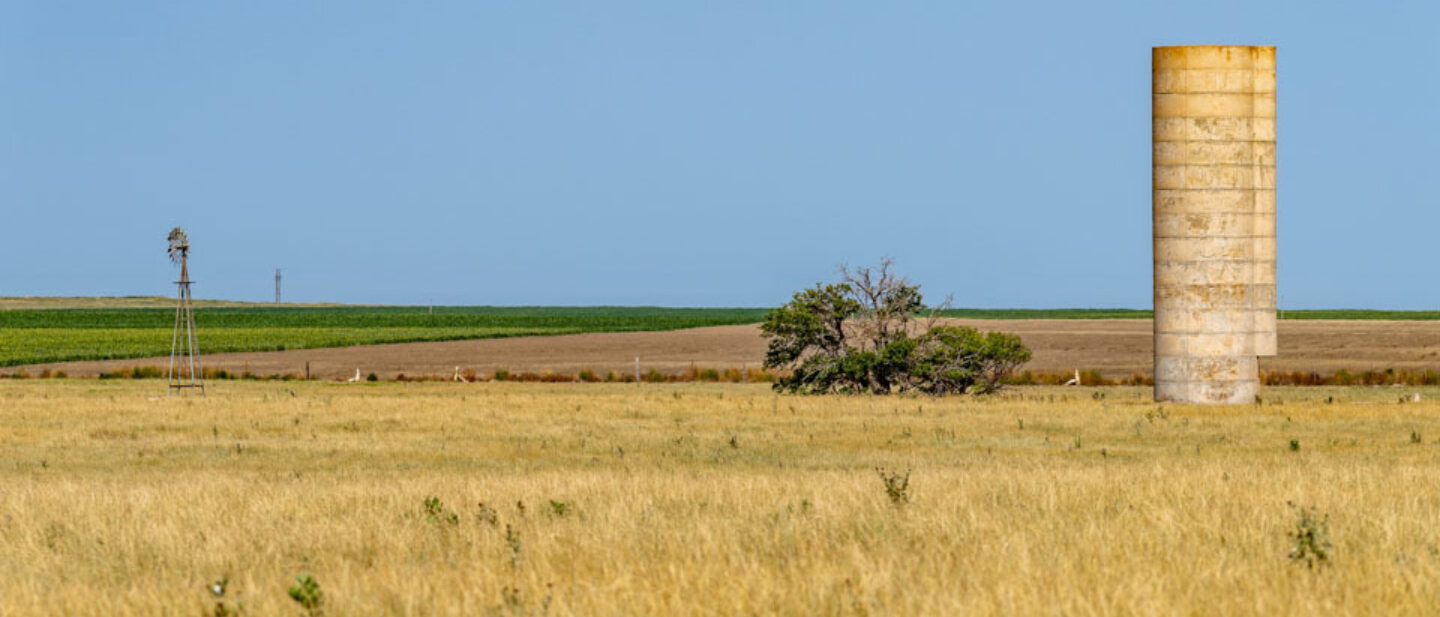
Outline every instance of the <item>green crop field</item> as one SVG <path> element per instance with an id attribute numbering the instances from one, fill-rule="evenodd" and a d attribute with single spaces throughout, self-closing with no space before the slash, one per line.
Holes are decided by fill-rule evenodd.
<path id="1" fill-rule="evenodd" d="M 386 343 L 453 340 L 601 332 L 654 331 L 759 322 L 764 309 L 701 309 L 632 307 L 434 307 L 382 307 L 252 308 L 211 308 L 196 311 L 197 325 L 202 334 L 200 350 L 205 353 L 299 349 Z M 170 351 L 174 312 L 166 309 L 55 309 L 0 311 L 0 367 L 52 362 L 164 356 Z"/>
<path id="2" fill-rule="evenodd" d="M 755 323 L 763 319 L 765 308 L 544 307 L 274 306 L 204 301 L 197 310 L 197 323 L 202 332 L 201 351 L 207 353 L 288 350 L 386 343 L 437 341 L 598 332 L 660 331 L 709 326 Z M 170 308 L 154 308 L 163 298 L 101 299 L 11 299 L 0 299 L 0 366 L 161 356 L 169 354 L 174 313 Z M 945 317 L 979 319 L 1150 319 L 1151 311 L 1135 309 L 951 309 L 944 312 Z M 1284 312 L 1285 320 L 1440 320 L 1440 311 L 1309 310 Z"/>

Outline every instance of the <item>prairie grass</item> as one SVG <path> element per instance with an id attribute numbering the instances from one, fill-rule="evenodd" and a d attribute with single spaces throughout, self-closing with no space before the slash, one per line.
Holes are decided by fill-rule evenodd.
<path id="1" fill-rule="evenodd" d="M 1422 403 L 1398 403 L 1397 389 L 1267 388 L 1264 405 L 1212 408 L 1150 403 L 1148 388 L 1017 388 L 991 398 L 778 397 L 762 384 L 641 384 L 224 382 L 207 397 L 169 398 L 155 381 L 0 381 L 0 615 L 212 615 L 212 584 L 224 580 L 226 609 L 248 615 L 295 615 L 303 610 L 288 590 L 312 576 L 327 615 L 1175 615 L 1429 615 L 1440 602 L 1440 445 L 1415 436 L 1440 434 L 1439 391 L 1421 388 Z M 1324 522 L 1324 568 L 1296 562 L 1297 512 Z M 876 469 L 909 471 L 903 507 L 897 507 Z"/>

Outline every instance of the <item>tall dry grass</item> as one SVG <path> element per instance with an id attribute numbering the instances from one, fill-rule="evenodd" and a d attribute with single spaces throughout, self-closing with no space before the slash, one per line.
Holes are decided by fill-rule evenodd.
<path id="1" fill-rule="evenodd" d="M 762 385 L 434 384 L 223 383 L 206 398 L 166 398 L 156 382 L 0 382 L 0 615 L 213 615 L 208 583 L 228 575 L 227 608 L 249 615 L 298 615 L 285 590 L 304 572 L 320 582 L 328 615 L 740 615 L 916 615 L 1433 614 L 1440 601 L 1440 493 L 1436 489 L 1440 417 L 1433 402 L 1399 403 L 1396 389 L 1269 389 L 1263 407 L 1203 408 L 1149 403 L 1147 389 L 1024 388 L 996 398 L 777 397 Z M 1310 570 L 1288 558 L 1297 513 L 1287 502 L 1327 514 L 1334 548 L 1329 565 Z M 911 471 L 908 505 L 893 506 L 874 468 Z"/>

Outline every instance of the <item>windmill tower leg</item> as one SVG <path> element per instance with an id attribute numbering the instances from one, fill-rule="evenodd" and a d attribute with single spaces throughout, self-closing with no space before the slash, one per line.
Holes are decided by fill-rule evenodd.
<path id="1" fill-rule="evenodd" d="M 172 334 L 172 344 L 170 356 L 169 368 L 167 372 L 167 377 L 169 385 L 169 394 L 172 395 L 177 391 L 178 377 L 176 373 L 182 320 L 182 311 L 184 300 L 182 295 L 177 298 L 177 303 Z"/>
<path id="2" fill-rule="evenodd" d="M 202 362 L 199 357 L 198 344 L 198 333 L 195 326 L 192 298 L 188 283 L 186 289 L 186 305 L 187 327 L 189 335 L 190 382 L 192 387 L 198 387 L 202 395 L 205 391 Z"/>

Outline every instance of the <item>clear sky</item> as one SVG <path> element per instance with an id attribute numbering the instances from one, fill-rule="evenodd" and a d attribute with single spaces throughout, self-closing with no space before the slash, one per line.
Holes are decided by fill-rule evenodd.
<path id="1" fill-rule="evenodd" d="M 0 2 L 0 295 L 173 294 L 164 236 L 176 224 L 190 231 L 197 297 L 271 300 L 274 267 L 284 268 L 287 300 L 438 304 L 650 304 L 684 306 L 779 305 L 795 290 L 833 277 L 835 267 L 891 257 L 933 298 L 953 293 L 957 305 L 980 307 L 1148 307 L 1150 303 L 1150 47 L 1179 44 L 1267 44 L 1279 47 L 1279 298 L 1287 308 L 1440 308 L 1440 2 L 837 2 L 294 2 Z"/>

